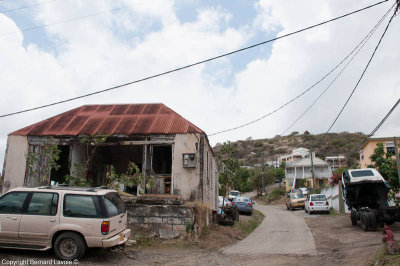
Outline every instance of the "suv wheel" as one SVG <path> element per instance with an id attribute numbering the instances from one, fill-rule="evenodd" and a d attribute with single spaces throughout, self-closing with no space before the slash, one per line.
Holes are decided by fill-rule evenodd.
<path id="1" fill-rule="evenodd" d="M 54 246 L 54 250 L 57 257 L 63 260 L 73 260 L 81 258 L 84 254 L 86 250 L 86 245 L 82 237 L 75 233 L 69 232 L 68 232 L 60 234 L 55 241 Z"/>

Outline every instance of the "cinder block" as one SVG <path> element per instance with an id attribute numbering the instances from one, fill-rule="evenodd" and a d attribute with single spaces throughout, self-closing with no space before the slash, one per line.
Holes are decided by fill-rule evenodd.
<path id="1" fill-rule="evenodd" d="M 186 225 L 173 225 L 173 230 L 177 231 L 186 232 Z"/>
<path id="2" fill-rule="evenodd" d="M 162 222 L 163 222 L 161 217 L 145 217 L 144 219 L 144 223 L 151 224 L 162 224 Z"/>

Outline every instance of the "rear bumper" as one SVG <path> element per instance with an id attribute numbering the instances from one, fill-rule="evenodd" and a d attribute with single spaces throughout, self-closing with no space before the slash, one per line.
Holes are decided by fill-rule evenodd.
<path id="1" fill-rule="evenodd" d="M 102 240 L 102 246 L 105 248 L 111 247 L 123 244 L 124 243 L 129 239 L 131 233 L 131 229 L 125 229 L 125 230 L 118 234 L 110 238 Z"/>
<path id="2" fill-rule="evenodd" d="M 324 212 L 329 211 L 329 206 L 325 205 L 321 206 L 310 206 L 309 209 L 310 211 L 315 212 Z"/>
<path id="3" fill-rule="evenodd" d="M 306 205 L 305 204 L 304 202 L 300 203 L 291 203 L 291 206 L 294 208 L 302 208 Z"/>

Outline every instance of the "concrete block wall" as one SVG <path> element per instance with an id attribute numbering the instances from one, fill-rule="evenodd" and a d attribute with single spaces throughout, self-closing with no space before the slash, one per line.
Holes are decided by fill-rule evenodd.
<path id="1" fill-rule="evenodd" d="M 190 219 L 194 220 L 194 216 L 192 208 L 187 206 L 181 205 L 153 205 L 132 203 L 126 202 L 125 205 L 127 209 L 128 213 L 128 219 L 129 223 L 138 225 L 147 228 L 156 233 L 161 235 L 166 230 L 173 231 L 177 234 L 186 234 L 186 224 Z"/>

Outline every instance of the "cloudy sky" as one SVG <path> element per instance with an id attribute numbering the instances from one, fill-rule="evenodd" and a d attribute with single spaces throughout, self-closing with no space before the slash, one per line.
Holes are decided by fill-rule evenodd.
<path id="1" fill-rule="evenodd" d="M 355 1 L 341 0 L 258 0 L 224 0 L 84 0 L 0 0 L 0 83 L 2 95 L 0 99 L 0 115 L 42 105 L 119 85 L 258 43 L 344 14 L 377 2 L 370 0 Z M 86 104 L 135 103 L 164 103 L 210 134 L 252 121 L 272 111 L 311 86 L 343 59 L 368 33 L 396 1 L 392 0 L 378 6 L 340 20 L 230 56 L 175 73 L 76 101 L 0 119 L 0 162 L 3 161 L 8 133 L 73 108 Z M 379 122 L 400 97 L 400 23 L 398 15 L 393 21 L 366 74 L 343 113 L 330 132 L 344 131 L 369 133 Z M 388 21 L 389 15 L 344 72 L 302 119 L 292 126 L 286 133 L 309 130 L 312 134 L 323 133 L 328 129 L 354 87 L 370 57 Z M 246 127 L 209 137 L 212 145 L 228 140 L 267 138 L 283 133 L 294 120 L 313 102 L 335 77 L 336 72 L 313 89 L 280 111 Z M 400 107 L 379 131 L 379 135 L 400 135 Z"/>

